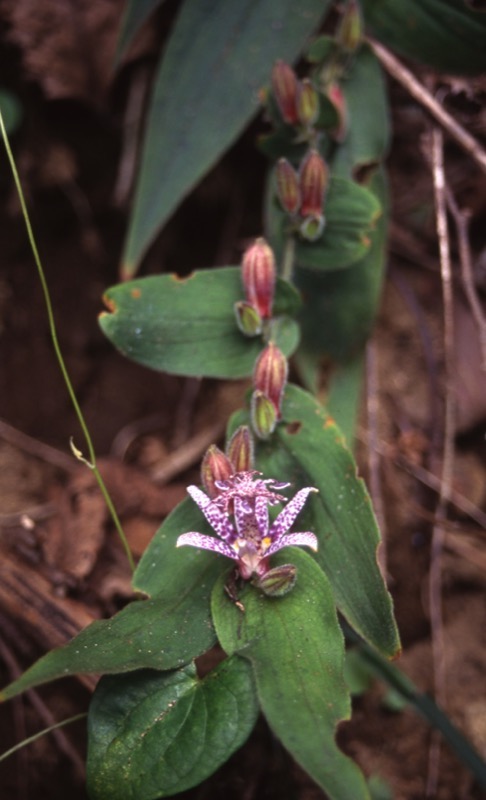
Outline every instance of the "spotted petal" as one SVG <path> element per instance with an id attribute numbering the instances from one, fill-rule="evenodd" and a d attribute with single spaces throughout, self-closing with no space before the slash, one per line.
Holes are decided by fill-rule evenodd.
<path id="1" fill-rule="evenodd" d="M 188 532 L 179 536 L 176 543 L 177 547 L 188 545 L 207 550 L 211 550 L 234 560 L 238 560 L 238 557 L 234 550 L 225 543 L 218 540 L 213 537 L 196 532 Z"/>
<path id="2" fill-rule="evenodd" d="M 269 533 L 270 537 L 276 541 L 285 533 L 289 530 L 301 509 L 304 505 L 307 498 L 310 493 L 319 491 L 313 487 L 307 487 L 300 490 L 289 502 L 276 518 L 271 527 Z"/>
<path id="3" fill-rule="evenodd" d="M 225 540 L 232 540 L 237 536 L 233 525 L 227 515 L 219 509 L 217 505 L 212 502 L 209 497 L 196 486 L 192 485 L 186 488 L 188 492 L 201 510 L 211 526 L 220 537 Z"/>
<path id="4" fill-rule="evenodd" d="M 273 542 L 265 553 L 265 556 L 270 556 L 282 548 L 290 546 L 306 546 L 317 552 L 318 548 L 318 542 L 316 536 L 311 532 L 297 532 L 280 536 Z"/>

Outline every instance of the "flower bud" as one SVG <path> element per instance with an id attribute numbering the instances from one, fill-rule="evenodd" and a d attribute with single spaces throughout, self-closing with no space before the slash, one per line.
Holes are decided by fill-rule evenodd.
<path id="1" fill-rule="evenodd" d="M 361 43 L 363 35 L 363 24 L 360 6 L 358 0 L 348 0 L 336 34 L 336 40 L 339 46 L 345 51 L 349 53 L 353 53 Z"/>
<path id="2" fill-rule="evenodd" d="M 309 79 L 305 77 L 302 81 L 299 87 L 297 103 L 297 108 L 299 120 L 304 127 L 311 127 L 317 120 L 319 113 L 319 95 Z"/>
<path id="3" fill-rule="evenodd" d="M 276 279 L 276 271 L 274 255 L 272 250 L 263 238 L 258 238 L 252 246 L 247 249 L 243 256 L 242 265 L 242 279 L 247 302 L 254 307 L 263 319 L 271 318 Z"/>
<path id="4" fill-rule="evenodd" d="M 301 201 L 299 183 L 299 179 L 295 170 L 287 159 L 281 158 L 278 162 L 276 168 L 277 194 L 280 202 L 285 211 L 292 216 L 298 212 Z"/>
<path id="5" fill-rule="evenodd" d="M 248 426 L 242 425 L 235 431 L 228 444 L 226 450 L 226 454 L 232 465 L 234 472 L 247 472 L 252 470 L 253 466 L 253 442 L 250 430 Z"/>
<path id="6" fill-rule="evenodd" d="M 272 597 L 279 597 L 283 596 L 292 590 L 295 585 L 297 574 L 297 568 L 291 564 L 285 564 L 269 570 L 261 577 L 254 581 L 255 585 L 262 590 L 265 595 Z"/>
<path id="7" fill-rule="evenodd" d="M 264 349 L 259 356 L 256 362 L 253 375 L 253 385 L 255 389 L 261 392 L 273 403 L 278 419 L 280 416 L 280 407 L 284 389 L 287 381 L 288 369 L 288 363 L 286 358 L 279 348 L 271 341 Z"/>
<path id="8" fill-rule="evenodd" d="M 235 472 L 233 465 L 227 456 L 215 445 L 211 445 L 207 450 L 203 458 L 201 465 L 201 477 L 202 483 L 206 491 L 210 498 L 216 497 L 219 492 L 216 482 L 228 480 Z"/>
<path id="9" fill-rule="evenodd" d="M 348 125 L 348 117 L 346 101 L 344 94 L 339 84 L 335 82 L 331 82 L 327 88 L 326 91 L 327 96 L 335 108 L 339 120 L 338 124 L 331 132 L 332 137 L 339 143 L 343 142 L 346 136 Z"/>
<path id="10" fill-rule="evenodd" d="M 299 233 L 306 241 L 313 242 L 320 238 L 325 226 L 325 218 L 323 214 L 317 215 L 310 215 L 303 220 L 299 227 Z"/>
<path id="11" fill-rule="evenodd" d="M 278 60 L 273 67 L 271 79 L 274 94 L 279 110 L 284 121 L 291 125 L 297 124 L 299 120 L 297 108 L 298 80 L 292 67 L 281 60 Z"/>
<path id="12" fill-rule="evenodd" d="M 252 337 L 259 335 L 262 331 L 262 319 L 256 308 L 252 304 L 245 301 L 239 301 L 234 304 L 234 309 L 236 321 L 239 329 L 245 336 Z"/>
<path id="13" fill-rule="evenodd" d="M 273 403 L 263 392 L 257 390 L 253 392 L 251 400 L 251 418 L 253 430 L 260 439 L 268 439 L 275 429 L 277 422 L 277 412 Z"/>
<path id="14" fill-rule="evenodd" d="M 314 216 L 316 217 L 322 214 L 325 193 L 327 188 L 328 180 L 328 169 L 322 157 L 317 150 L 312 149 L 308 153 L 301 164 L 299 172 L 299 179 L 302 201 L 300 212 L 302 217 Z"/>

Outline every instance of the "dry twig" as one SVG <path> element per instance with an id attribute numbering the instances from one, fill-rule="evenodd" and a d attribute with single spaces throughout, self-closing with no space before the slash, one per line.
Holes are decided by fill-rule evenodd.
<path id="1" fill-rule="evenodd" d="M 442 127 L 476 162 L 486 172 L 486 154 L 479 142 L 466 131 L 442 106 L 415 76 L 412 72 L 408 69 L 386 48 L 373 39 L 369 39 L 373 51 L 390 75 L 406 89 L 434 118 Z"/>

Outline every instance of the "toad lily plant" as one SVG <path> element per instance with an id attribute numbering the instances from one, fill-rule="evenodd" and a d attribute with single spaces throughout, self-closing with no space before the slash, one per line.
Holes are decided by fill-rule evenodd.
<path id="1" fill-rule="evenodd" d="M 272 479 L 262 480 L 256 471 L 238 472 L 225 481 L 215 481 L 219 493 L 212 499 L 195 486 L 188 486 L 188 492 L 221 540 L 196 532 L 187 532 L 178 537 L 177 546 L 190 545 L 215 552 L 237 561 L 238 574 L 245 580 L 257 575 L 257 583 L 267 594 L 275 594 L 275 579 L 279 588 L 278 593 L 282 594 L 293 586 L 295 571 L 293 565 L 284 565 L 276 571 L 269 568 L 269 557 L 283 548 L 294 545 L 306 546 L 317 552 L 318 544 L 316 536 L 311 532 L 288 532 L 310 493 L 319 491 L 313 487 L 307 487 L 300 490 L 280 513 L 271 525 L 269 517 L 269 507 L 288 500 L 276 491 L 289 487 L 289 483 L 279 483 Z"/>

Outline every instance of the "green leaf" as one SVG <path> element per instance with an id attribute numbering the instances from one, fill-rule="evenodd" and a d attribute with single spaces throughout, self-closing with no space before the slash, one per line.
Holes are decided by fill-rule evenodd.
<path id="1" fill-rule="evenodd" d="M 191 530 L 210 531 L 197 506 L 187 498 L 166 519 L 147 549 L 134 577 L 136 588 L 151 595 L 151 599 L 132 602 L 111 619 L 94 622 L 82 631 L 69 643 L 46 654 L 0 694 L 0 700 L 8 699 L 29 688 L 58 678 L 80 673 L 119 673 L 143 668 L 172 669 L 188 662 L 214 645 L 215 637 L 210 616 L 209 601 L 210 593 L 216 579 L 226 566 L 226 560 L 215 558 L 213 554 L 191 548 L 176 549 L 175 544 L 178 534 Z"/>
<path id="2" fill-rule="evenodd" d="M 192 666 L 176 672 L 160 673 L 145 671 L 129 675 L 105 678 L 99 683 L 91 704 L 88 721 L 89 740 L 87 770 L 88 786 L 91 800 L 152 800 L 180 792 L 198 784 L 225 762 L 246 740 L 256 722 L 258 707 L 251 668 L 244 659 L 236 656 L 224 661 L 203 679 L 199 680 Z"/>
<path id="3" fill-rule="evenodd" d="M 390 137 L 390 126 L 387 93 L 382 68 L 368 45 L 363 45 L 356 56 L 349 74 L 341 84 L 345 99 L 348 118 L 348 127 L 345 141 L 336 149 L 336 154 L 332 161 L 333 174 L 348 178 L 352 177 L 356 167 L 375 163 L 383 160 L 387 153 Z"/>
<path id="4" fill-rule="evenodd" d="M 124 355 L 143 365 L 175 374 L 224 378 L 240 378 L 251 374 L 256 359 L 263 346 L 261 337 L 247 338 L 237 328 L 234 312 L 234 303 L 243 298 L 240 267 L 228 267 L 210 270 L 196 271 L 186 278 L 180 278 L 173 274 L 148 277 L 115 286 L 106 292 L 105 300 L 110 312 L 100 315 L 100 325 L 105 334 Z M 276 315 L 295 313 L 300 304 L 299 295 L 291 285 L 279 278 L 277 285 L 274 309 Z M 275 343 L 289 356 L 298 344 L 298 325 L 289 319 L 274 328 Z"/>
<path id="5" fill-rule="evenodd" d="M 393 615 L 391 599 L 381 576 L 376 559 L 379 533 L 369 497 L 363 481 L 357 477 L 355 463 L 334 422 L 312 396 L 295 386 L 288 385 L 285 392 L 281 422 L 269 442 L 258 442 L 256 449 L 256 464 L 266 477 L 292 482 L 293 490 L 306 486 L 315 486 L 320 492 L 310 497 L 298 519 L 297 530 L 312 530 L 319 539 L 319 549 L 314 557 L 329 579 L 337 606 L 354 628 L 367 640 L 388 657 L 396 656 L 400 648 L 399 637 Z M 246 411 L 232 416 L 230 432 L 247 421 Z"/>
<path id="6" fill-rule="evenodd" d="M 236 3 L 225 0 L 185 0 L 175 24 L 156 78 L 150 107 L 133 212 L 123 257 L 122 274 L 127 277 L 131 276 L 158 231 L 192 188 L 236 139 L 258 109 L 258 91 L 268 82 L 273 63 L 278 57 L 292 62 L 304 46 L 307 38 L 317 26 L 330 5 L 330 0 L 303 0 L 299 3 L 289 0 L 240 0 Z"/>
<path id="7" fill-rule="evenodd" d="M 380 168 L 372 177 L 370 186 L 381 199 L 385 212 L 378 220 L 375 230 L 370 232 L 371 246 L 365 257 L 350 268 L 319 273 L 310 270 L 297 268 L 295 272 L 295 283 L 302 293 L 304 304 L 300 318 L 303 348 L 322 357 L 327 356 L 340 363 L 355 359 L 361 351 L 372 329 L 380 296 L 385 262 L 388 199 L 384 171 Z"/>
<path id="8" fill-rule="evenodd" d="M 443 71 L 462 74 L 478 74 L 486 70 L 486 15 L 480 11 L 473 11 L 464 0 L 361 0 L 367 28 L 371 34 L 383 42 L 386 46 L 396 50 L 403 55 Z"/>
<path id="9" fill-rule="evenodd" d="M 367 189 L 349 180 L 332 177 L 324 206 L 325 227 L 321 238 L 312 243 L 297 239 L 295 254 L 295 263 L 301 268 L 321 272 L 346 269 L 361 259 L 369 251 L 371 244 L 371 234 L 381 214 L 380 204 L 376 196 Z M 281 258 L 288 222 L 287 216 L 276 199 L 275 176 L 272 175 L 267 196 L 266 235 L 275 251 L 277 258 Z"/>
<path id="10" fill-rule="evenodd" d="M 165 0 L 128 0 L 123 16 L 117 46 L 115 61 L 118 63 L 131 42 L 146 20 L 156 8 L 162 4 Z"/>
<path id="11" fill-rule="evenodd" d="M 245 609 L 244 613 L 231 602 L 224 592 L 224 578 L 220 579 L 213 592 L 212 605 L 213 618 L 219 641 L 228 654 L 238 653 L 252 663 L 261 708 L 274 732 L 298 762 L 326 792 L 331 800 L 363 800 L 368 797 L 365 782 L 357 766 L 338 749 L 334 740 L 336 724 L 350 715 L 349 697 L 343 677 L 344 640 L 337 621 L 332 594 L 325 576 L 310 556 L 297 548 L 289 548 L 275 556 L 275 565 L 292 562 L 297 568 L 297 582 L 295 588 L 283 598 L 268 598 L 249 585 L 242 593 L 240 599 Z"/>

